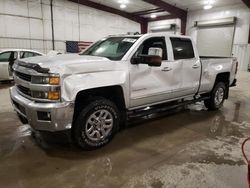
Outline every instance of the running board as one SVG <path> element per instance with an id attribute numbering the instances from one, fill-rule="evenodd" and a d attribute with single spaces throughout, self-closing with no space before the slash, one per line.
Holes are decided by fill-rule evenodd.
<path id="1" fill-rule="evenodd" d="M 165 112 L 166 111 L 175 109 L 179 107 L 181 107 L 192 104 L 196 102 L 199 102 L 211 98 L 208 96 L 204 96 L 206 97 L 201 97 L 197 99 L 184 101 L 179 102 L 175 102 L 174 104 L 170 102 L 168 103 L 157 105 L 148 107 L 135 110 L 127 111 L 127 115 L 128 119 L 137 118 L 149 115 L 155 113 Z"/>

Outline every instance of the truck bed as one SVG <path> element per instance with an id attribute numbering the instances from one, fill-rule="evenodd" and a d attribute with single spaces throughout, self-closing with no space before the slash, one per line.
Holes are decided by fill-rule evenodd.
<path id="1" fill-rule="evenodd" d="M 221 72 L 228 73 L 229 75 L 229 84 L 230 86 L 233 82 L 235 77 L 237 66 L 237 59 L 234 57 L 228 57 L 210 56 L 200 56 L 202 70 L 201 73 L 200 85 L 199 90 L 200 93 L 208 92 L 212 90 L 216 77 L 213 75 L 217 75 Z"/>

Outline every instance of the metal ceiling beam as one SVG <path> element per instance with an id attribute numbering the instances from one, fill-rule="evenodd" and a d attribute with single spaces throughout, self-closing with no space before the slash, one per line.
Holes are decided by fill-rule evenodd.
<path id="1" fill-rule="evenodd" d="M 248 0 L 242 0 L 246 5 L 246 7 L 247 5 L 249 9 L 250 7 L 250 1 Z"/>
<path id="2" fill-rule="evenodd" d="M 153 9 L 152 9 L 141 11 L 131 13 L 134 15 L 145 15 L 154 13 L 163 12 L 166 10 L 159 8 L 155 8 Z"/>
<path id="3" fill-rule="evenodd" d="M 159 16 L 155 18 L 148 18 L 147 21 L 150 22 L 164 20 L 173 19 L 177 19 L 178 17 L 174 15 L 165 15 L 163 16 Z"/>
<path id="4" fill-rule="evenodd" d="M 162 0 L 141 0 L 143 1 L 156 6 L 163 9 L 171 14 L 176 16 L 180 18 L 188 16 L 187 15 L 187 11 L 179 8 L 168 3 Z"/>
<path id="5" fill-rule="evenodd" d="M 142 34 L 147 33 L 147 20 L 145 18 L 135 15 L 134 14 L 125 12 L 108 6 L 101 4 L 93 2 L 89 0 L 69 0 L 69 1 L 81 4 L 82 5 L 86 6 L 103 11 L 118 15 L 133 21 L 139 23 L 140 23 L 141 27 L 141 32 Z"/>
<path id="6" fill-rule="evenodd" d="M 171 15 L 176 16 L 176 17 L 181 19 L 181 33 L 184 34 L 186 33 L 186 27 L 187 15 L 187 11 L 179 8 L 168 3 L 162 0 L 141 0 L 145 2 L 146 2 L 163 9 L 171 14 Z M 170 19 L 172 19 L 171 17 Z"/>
<path id="7" fill-rule="evenodd" d="M 145 19 L 139 16 L 116 9 L 105 5 L 90 1 L 91 0 L 69 0 L 69 1 L 81 4 L 82 5 L 97 9 L 103 11 L 118 15 L 124 17 L 128 19 L 136 22 L 141 23 L 145 21 Z"/>

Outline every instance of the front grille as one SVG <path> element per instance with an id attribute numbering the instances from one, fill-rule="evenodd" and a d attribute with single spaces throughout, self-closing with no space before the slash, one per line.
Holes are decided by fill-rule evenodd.
<path id="1" fill-rule="evenodd" d="M 16 71 L 15 70 L 15 75 L 21 79 L 23 79 L 23 80 L 31 82 L 31 75 L 30 75 Z"/>
<path id="2" fill-rule="evenodd" d="M 20 85 L 17 85 L 18 90 L 22 93 L 26 95 L 31 97 L 31 92 L 29 88 L 24 87 Z"/>

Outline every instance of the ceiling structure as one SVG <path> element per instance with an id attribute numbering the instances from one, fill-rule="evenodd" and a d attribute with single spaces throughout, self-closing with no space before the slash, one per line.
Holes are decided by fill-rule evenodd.
<path id="1" fill-rule="evenodd" d="M 94 8 L 100 10 L 119 15 L 126 18 L 141 24 L 141 33 L 146 33 L 147 31 L 148 22 L 162 20 L 179 18 L 181 21 L 181 33 L 185 34 L 186 27 L 187 15 L 188 10 L 199 10 L 203 9 L 204 3 L 205 0 L 145 0 L 68 0 L 70 1 Z M 249 0 L 220 0 L 216 0 L 215 7 L 225 6 L 235 4 L 242 4 L 242 1 L 249 7 Z M 121 7 L 121 4 L 124 4 L 125 7 Z"/>
<path id="2" fill-rule="evenodd" d="M 202 10 L 204 5 L 204 1 L 206 0 L 162 0 L 183 9 L 192 11 L 195 10 Z M 216 0 L 215 5 L 215 7 L 222 7 L 232 5 L 238 4 L 242 4 L 242 0 Z M 244 1 L 248 1 L 250 0 L 246 0 Z"/>

